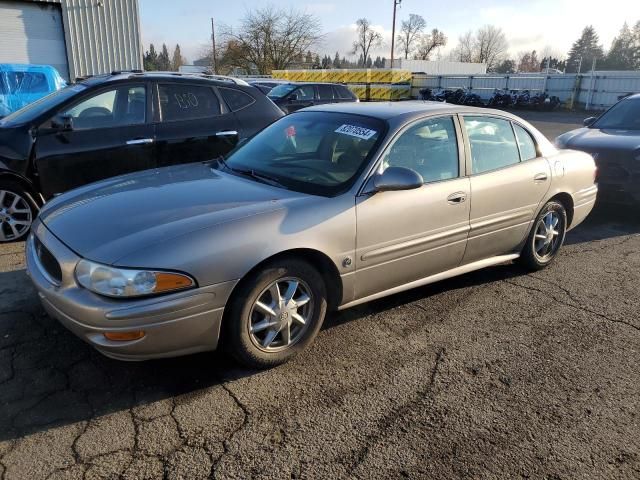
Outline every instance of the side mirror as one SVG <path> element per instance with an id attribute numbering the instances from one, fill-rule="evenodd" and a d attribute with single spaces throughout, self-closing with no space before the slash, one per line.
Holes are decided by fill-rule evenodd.
<path id="1" fill-rule="evenodd" d="M 389 167 L 381 174 L 375 175 L 373 179 L 373 190 L 377 192 L 388 191 L 395 191 L 415 189 L 421 187 L 424 183 L 422 176 L 414 170 L 403 167 Z"/>
<path id="2" fill-rule="evenodd" d="M 588 127 L 592 125 L 597 119 L 597 117 L 589 117 L 585 119 L 584 118 L 583 125 L 587 127 Z"/>
<path id="3" fill-rule="evenodd" d="M 60 114 L 52 118 L 51 123 L 51 128 L 58 131 L 73 131 L 73 116 L 65 114 Z"/>

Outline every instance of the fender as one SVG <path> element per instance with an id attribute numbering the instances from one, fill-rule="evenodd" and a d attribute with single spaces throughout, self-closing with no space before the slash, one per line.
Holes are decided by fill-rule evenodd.
<path id="1" fill-rule="evenodd" d="M 0 180 L 5 179 L 10 179 L 18 182 L 23 185 L 28 194 L 32 197 L 32 199 L 37 206 L 40 207 L 45 203 L 45 199 L 31 181 L 26 177 L 10 170 L 6 168 L 6 165 L 0 161 Z"/>

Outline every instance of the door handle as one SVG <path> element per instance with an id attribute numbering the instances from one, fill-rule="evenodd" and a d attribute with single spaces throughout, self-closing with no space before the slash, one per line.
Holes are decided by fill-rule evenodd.
<path id="1" fill-rule="evenodd" d="M 543 182 L 547 180 L 548 179 L 548 175 L 545 173 L 539 173 L 534 176 L 534 181 L 537 182 Z"/>
<path id="2" fill-rule="evenodd" d="M 452 194 L 447 197 L 447 202 L 450 204 L 454 205 L 464 203 L 466 200 L 466 196 L 467 196 L 465 192 L 457 192 Z"/>
<path id="3" fill-rule="evenodd" d="M 128 145 L 137 145 L 150 144 L 154 143 L 154 139 L 152 138 L 144 138 L 140 139 L 135 139 L 129 140 L 125 143 Z"/>
<path id="4" fill-rule="evenodd" d="M 215 134 L 217 137 L 221 137 L 238 136 L 238 132 L 229 130 L 230 131 L 222 131 L 218 132 Z"/>

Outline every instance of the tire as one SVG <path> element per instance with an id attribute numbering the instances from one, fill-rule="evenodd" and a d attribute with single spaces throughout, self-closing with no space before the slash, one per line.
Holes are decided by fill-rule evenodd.
<path id="1" fill-rule="evenodd" d="M 30 193 L 23 188 L 18 182 L 4 179 L 0 181 L 0 244 L 5 243 L 23 240 L 29 233 L 31 225 L 35 219 L 38 209 Z"/>
<path id="2" fill-rule="evenodd" d="M 320 330 L 327 311 L 327 295 L 324 280 L 318 271 L 306 262 L 294 259 L 282 259 L 266 266 L 242 281 L 229 303 L 224 326 L 223 345 L 239 362 L 250 368 L 269 368 L 288 361 L 311 344 Z M 298 287 L 292 294 L 293 302 L 286 304 L 295 281 Z M 279 294 L 282 299 L 281 303 L 275 296 Z M 276 293 L 273 285 L 278 285 Z M 302 325 L 300 318 L 305 321 Z"/>
<path id="3" fill-rule="evenodd" d="M 532 271 L 538 271 L 548 266 L 556 257 L 565 239 L 567 224 L 567 215 L 565 207 L 560 203 L 556 201 L 549 201 L 542 209 L 536 218 L 520 256 L 519 263 L 526 268 Z"/>

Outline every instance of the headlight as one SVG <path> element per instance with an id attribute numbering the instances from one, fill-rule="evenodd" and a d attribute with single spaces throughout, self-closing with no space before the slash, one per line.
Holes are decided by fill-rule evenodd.
<path id="1" fill-rule="evenodd" d="M 144 296 L 186 289 L 195 286 L 195 280 L 183 274 L 167 272 L 115 268 L 85 260 L 81 260 L 76 267 L 75 272 L 78 283 L 89 290 L 102 295 L 119 298 Z"/>

